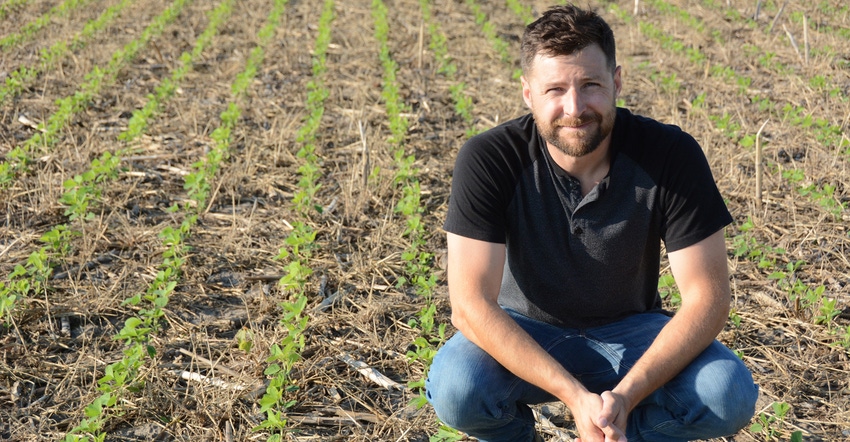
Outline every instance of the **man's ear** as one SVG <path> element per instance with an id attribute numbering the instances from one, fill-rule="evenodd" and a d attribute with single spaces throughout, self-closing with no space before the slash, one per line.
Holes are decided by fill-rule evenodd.
<path id="1" fill-rule="evenodd" d="M 523 99 L 526 105 L 530 109 L 532 109 L 531 92 L 531 88 L 529 83 L 524 75 L 520 77 L 522 88 L 522 93 Z"/>

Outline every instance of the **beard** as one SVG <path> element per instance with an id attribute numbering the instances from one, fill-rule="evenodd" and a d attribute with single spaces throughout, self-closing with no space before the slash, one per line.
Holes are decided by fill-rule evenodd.
<path id="1" fill-rule="evenodd" d="M 541 119 L 535 118 L 538 129 L 544 140 L 568 156 L 577 157 L 585 156 L 595 151 L 610 134 L 613 129 L 616 113 L 616 107 L 605 115 L 592 111 L 586 112 L 577 118 L 567 117 L 562 117 L 547 124 L 542 123 Z M 559 137 L 560 128 L 576 128 L 587 124 L 591 125 L 578 131 L 572 131 Z"/>

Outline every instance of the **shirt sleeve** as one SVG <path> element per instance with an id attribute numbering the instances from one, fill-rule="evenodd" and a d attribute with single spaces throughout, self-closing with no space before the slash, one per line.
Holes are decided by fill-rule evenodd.
<path id="1" fill-rule="evenodd" d="M 445 231 L 470 238 L 493 243 L 506 243 L 506 224 L 505 215 L 508 199 L 509 185 L 505 179 L 510 176 L 505 156 L 495 138 L 486 133 L 472 138 L 459 151 L 452 178 L 452 184 L 448 210 L 444 226 Z"/>
<path id="2" fill-rule="evenodd" d="M 681 131 L 669 150 L 663 166 L 665 179 L 661 182 L 661 198 L 664 203 L 664 224 L 661 235 L 669 252 L 685 248 L 708 237 L 732 222 L 732 218 L 718 189 L 706 158 L 701 148 L 694 138 L 685 132 Z"/>

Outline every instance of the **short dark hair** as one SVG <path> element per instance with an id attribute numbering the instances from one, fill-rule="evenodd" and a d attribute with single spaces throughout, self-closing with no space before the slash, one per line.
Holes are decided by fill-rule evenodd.
<path id="1" fill-rule="evenodd" d="M 593 44 L 597 44 L 606 56 L 608 66 L 613 71 L 616 67 L 615 39 L 611 28 L 599 15 L 592 11 L 584 10 L 573 5 L 566 5 L 551 8 L 535 21 L 527 26 L 524 32 L 521 43 L 521 65 L 523 73 L 527 74 L 531 68 L 535 57 L 539 54 L 550 56 L 570 55 Z"/>

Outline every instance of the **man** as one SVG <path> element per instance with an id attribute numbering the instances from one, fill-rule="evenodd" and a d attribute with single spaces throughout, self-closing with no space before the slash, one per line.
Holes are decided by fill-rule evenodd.
<path id="1" fill-rule="evenodd" d="M 717 189 L 703 153 L 694 139 L 677 128 L 635 115 L 614 105 L 621 90 L 621 68 L 616 64 L 613 32 L 597 14 L 570 6 L 552 8 L 526 29 L 521 43 L 523 99 L 532 113 L 470 139 L 458 154 L 445 229 L 448 233 L 448 279 L 453 323 L 459 331 L 437 353 L 426 384 L 427 396 L 442 421 L 483 441 L 538 441 L 529 404 L 560 400 L 571 410 L 581 442 L 624 441 L 683 441 L 734 434 L 752 418 L 757 392 L 750 373 L 734 353 L 715 340 L 728 318 L 730 295 L 723 230 L 732 220 Z M 657 289 L 662 239 L 683 301 L 675 316 L 663 313 Z"/>

